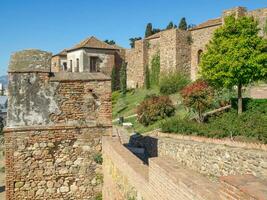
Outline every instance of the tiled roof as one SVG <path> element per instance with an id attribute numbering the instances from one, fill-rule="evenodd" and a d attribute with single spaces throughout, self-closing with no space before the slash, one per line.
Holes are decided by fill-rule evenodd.
<path id="1" fill-rule="evenodd" d="M 99 40 L 96 38 L 92 36 L 92 37 L 86 39 L 81 42 L 73 47 L 73 48 L 67 50 L 67 51 L 71 51 L 76 49 L 85 48 L 102 49 L 115 49 L 113 50 L 119 49 L 116 46 L 110 45 L 104 42 Z"/>
<path id="2" fill-rule="evenodd" d="M 67 56 L 67 49 L 65 49 L 63 50 L 57 54 L 53 55 L 53 57 L 56 56 Z"/>
<path id="3" fill-rule="evenodd" d="M 218 19 L 212 19 L 200 24 L 196 26 L 189 30 L 194 30 L 203 28 L 217 25 L 221 25 L 222 23 L 222 19 L 220 18 L 216 18 Z"/>

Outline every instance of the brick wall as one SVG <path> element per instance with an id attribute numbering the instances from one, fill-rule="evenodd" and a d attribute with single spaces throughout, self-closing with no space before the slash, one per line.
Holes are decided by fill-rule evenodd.
<path id="1" fill-rule="evenodd" d="M 130 199 L 145 200 L 216 200 L 241 200 L 251 199 L 260 200 L 267 200 L 267 182 L 252 175 L 241 175 L 216 178 L 202 175 L 196 171 L 192 170 L 180 163 L 170 157 L 165 156 L 150 158 L 147 166 L 119 142 L 119 138 L 113 137 L 103 137 L 103 156 L 104 160 L 103 165 L 104 176 L 103 199 L 106 200 L 126 200 Z M 189 151 L 187 155 L 191 155 Z"/>
<path id="2" fill-rule="evenodd" d="M 9 102 L 7 126 L 5 129 L 6 155 L 6 200 L 35 199 L 93 199 L 101 195 L 103 179 L 101 161 L 101 139 L 102 135 L 110 135 L 112 131 L 111 128 L 111 97 L 110 78 L 100 73 L 91 74 L 87 73 L 51 73 L 49 62 L 51 55 L 38 50 L 27 50 L 13 54 L 11 60 L 9 70 Z"/>

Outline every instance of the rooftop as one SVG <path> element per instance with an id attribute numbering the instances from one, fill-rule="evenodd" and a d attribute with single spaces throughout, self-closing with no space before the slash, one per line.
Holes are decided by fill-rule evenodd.
<path id="1" fill-rule="evenodd" d="M 212 26 L 221 25 L 222 23 L 222 19 L 220 18 L 215 18 L 217 19 L 212 19 L 202 23 L 196 26 L 189 30 L 195 30 L 204 28 Z"/>
<path id="2" fill-rule="evenodd" d="M 78 44 L 71 48 L 67 50 L 67 52 L 82 48 L 86 48 L 99 49 L 106 49 L 117 50 L 120 48 L 116 45 L 117 46 L 113 45 L 110 45 L 98 39 L 93 36 L 91 37 L 90 37 L 82 41 Z"/>

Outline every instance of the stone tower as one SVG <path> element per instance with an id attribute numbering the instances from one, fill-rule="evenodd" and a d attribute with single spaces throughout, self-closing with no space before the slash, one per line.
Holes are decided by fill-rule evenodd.
<path id="1" fill-rule="evenodd" d="M 5 132 L 6 152 L 6 200 L 35 199 L 92 199 L 101 194 L 102 183 L 101 166 L 101 136 L 111 134 L 111 102 L 110 79 L 104 75 L 99 73 L 92 74 L 84 73 L 51 73 L 50 68 L 51 54 L 40 50 L 25 50 L 12 55 L 9 67 L 8 108 L 8 113 L 7 126 L 4 131 Z"/>

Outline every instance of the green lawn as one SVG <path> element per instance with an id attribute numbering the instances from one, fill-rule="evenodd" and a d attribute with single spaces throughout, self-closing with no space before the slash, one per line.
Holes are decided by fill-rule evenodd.
<path id="1" fill-rule="evenodd" d="M 122 97 L 118 92 L 114 93 L 113 94 L 113 109 L 112 113 L 113 115 L 113 119 L 115 119 L 121 116 L 125 117 L 130 116 L 136 114 L 136 109 L 139 104 L 144 100 L 147 95 L 156 94 L 160 95 L 159 94 L 159 92 L 158 88 L 154 88 L 149 90 L 143 89 L 139 89 L 128 91 L 125 97 Z M 162 121 L 164 121 L 165 120 L 161 120 L 153 124 L 148 126 L 144 126 L 137 121 L 137 117 L 133 117 L 133 118 L 126 119 L 125 122 L 130 122 L 133 124 L 133 128 L 129 129 L 129 131 L 135 131 L 141 133 L 142 133 L 154 130 L 159 128 Z M 189 113 L 187 109 L 181 104 L 181 98 L 179 94 L 172 94 L 174 95 L 170 95 L 170 97 L 173 103 L 176 107 L 176 115 L 182 118 L 193 115 L 191 114 L 193 113 Z"/>

